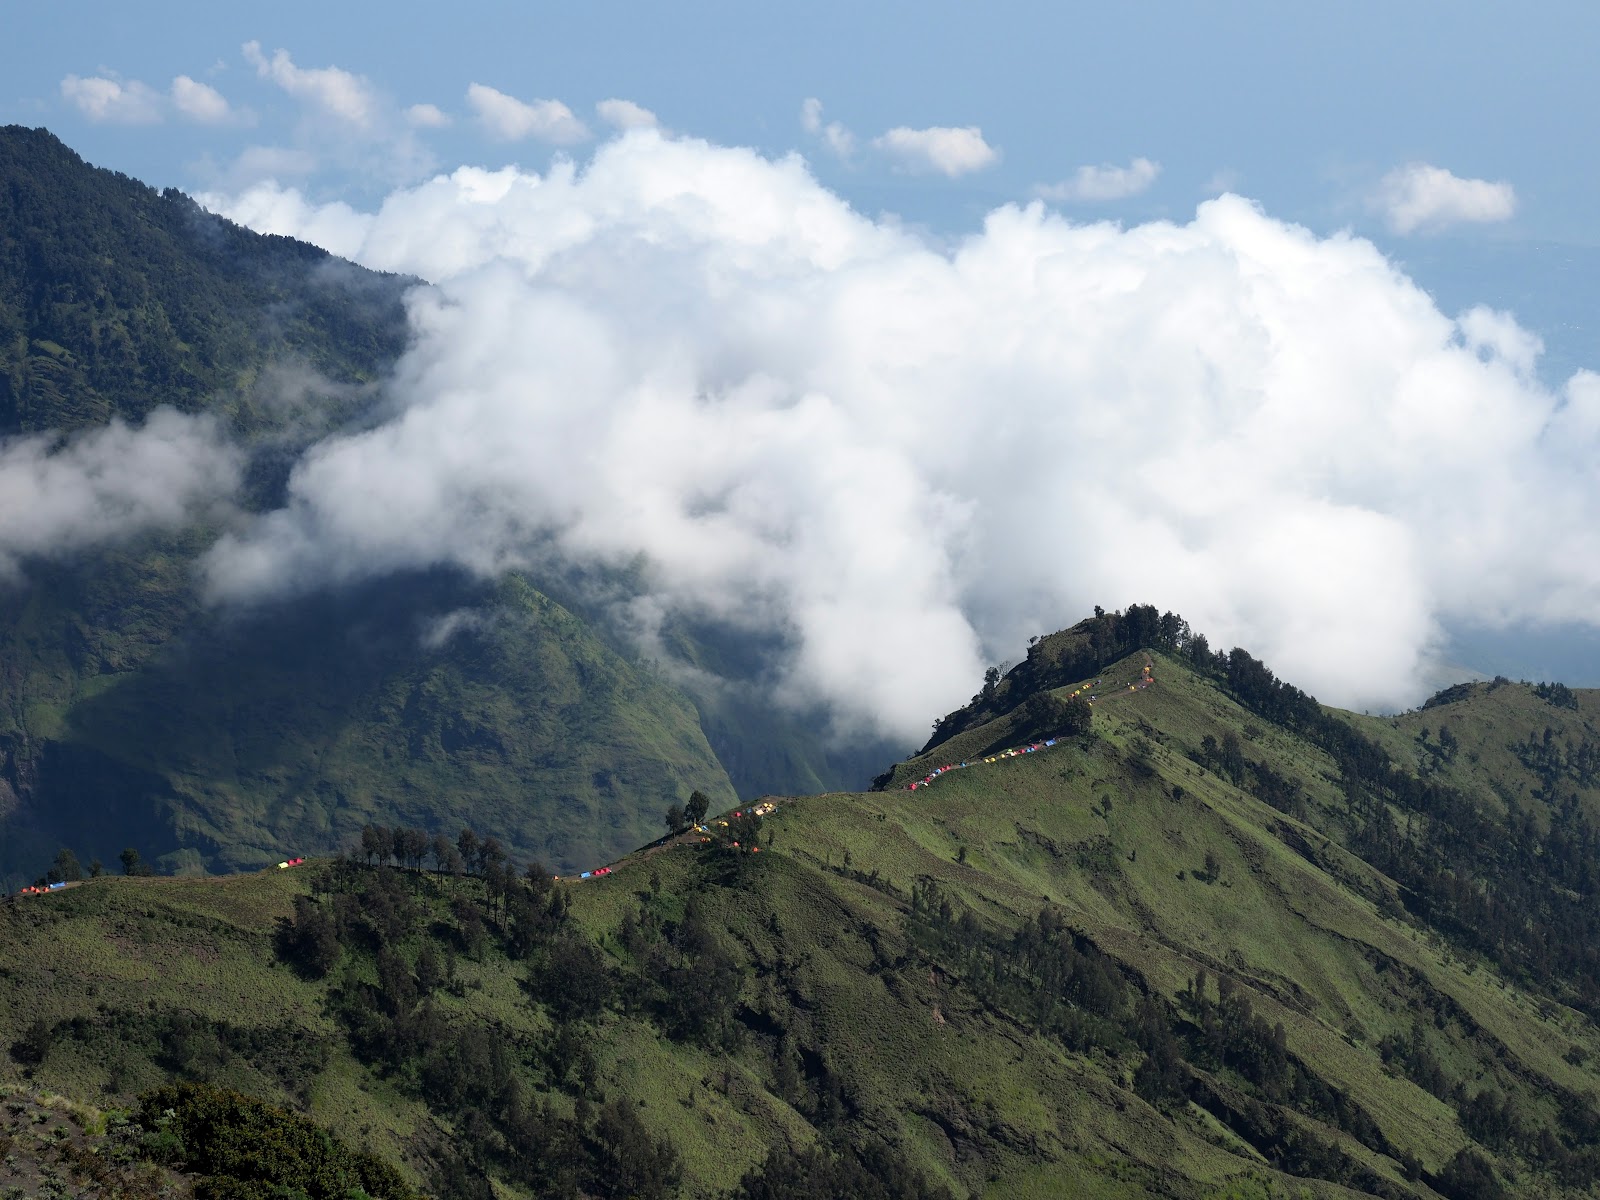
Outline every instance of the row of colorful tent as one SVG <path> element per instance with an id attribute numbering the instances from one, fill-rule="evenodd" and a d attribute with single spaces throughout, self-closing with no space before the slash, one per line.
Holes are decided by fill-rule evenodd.
<path id="1" fill-rule="evenodd" d="M 303 857 L 298 857 L 283 861 L 277 864 L 277 868 L 281 870 L 301 865 L 306 861 Z"/>
<path id="2" fill-rule="evenodd" d="M 1004 751 L 980 760 L 984 763 L 992 763 L 1003 759 L 1036 752 L 1057 744 L 1060 738 L 1051 738 L 1044 741 Z M 906 790 L 913 791 L 930 785 L 936 779 L 947 773 L 974 765 L 964 761 L 957 764 L 951 764 L 938 768 L 922 779 L 908 784 Z M 1087 683 L 1069 693 L 1069 698 L 1074 698 L 1100 684 L 1101 680 L 1097 679 L 1091 683 Z M 1097 697 L 1091 694 L 1088 700 L 1092 703 Z"/>
<path id="3" fill-rule="evenodd" d="M 1001 752 L 983 759 L 982 763 L 993 763 L 1003 759 L 1036 752 L 1056 745 L 1062 739 L 1058 737 Z M 905 789 L 913 791 L 930 785 L 936 779 L 946 774 L 975 764 L 964 761 L 938 768 L 922 779 L 909 783 Z M 1102 680 L 1096 679 L 1090 683 L 1086 683 L 1069 693 L 1069 699 L 1086 694 L 1088 702 L 1092 704 L 1099 698 L 1091 689 L 1100 686 Z M 1140 690 L 1154 682 L 1151 665 L 1146 664 L 1137 683 L 1129 686 L 1130 691 Z"/>
<path id="4" fill-rule="evenodd" d="M 1061 738 L 1051 738 L 1043 741 L 1004 751 L 977 761 L 985 763 L 993 763 L 1003 759 L 1037 752 L 1056 745 Z M 922 779 L 907 785 L 907 790 L 916 790 L 920 787 L 927 787 L 936 779 L 946 774 L 977 764 L 964 761 L 938 768 Z"/>
<path id="5" fill-rule="evenodd" d="M 69 885 L 65 882 L 58 882 L 40 886 L 27 886 L 18 890 L 17 895 L 40 895 L 65 889 Z"/>

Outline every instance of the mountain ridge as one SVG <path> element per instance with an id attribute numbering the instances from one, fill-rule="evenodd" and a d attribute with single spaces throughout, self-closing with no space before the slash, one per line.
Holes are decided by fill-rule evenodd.
<path id="1" fill-rule="evenodd" d="M 428 877 L 355 860 L 215 882 L 114 880 L 12 905 L 0 936 L 0 962 L 37 962 L 57 983 L 35 996 L 9 971 L 15 1024 L 42 1017 L 60 1034 L 46 1078 L 87 1091 L 106 1085 L 92 1004 L 118 1008 L 153 968 L 202 983 L 185 956 L 220 954 L 234 983 L 253 977 L 273 1000 L 253 1021 L 277 1012 L 335 1013 L 311 1022 L 332 1056 L 309 1080 L 309 1109 L 338 1127 L 381 1120 L 401 1145 L 417 1120 L 469 1128 L 406 1029 L 449 1043 L 482 1026 L 505 1031 L 516 1100 L 483 1098 L 485 1127 L 459 1143 L 466 1166 L 525 1194 L 548 1194 L 506 1144 L 522 1106 L 628 1094 L 648 1132 L 679 1154 L 682 1182 L 641 1195 L 788 1195 L 748 1190 L 811 1145 L 862 1163 L 885 1146 L 896 1178 L 922 1177 L 959 1195 L 1390 1196 L 1581 1195 L 1596 1177 L 1600 1102 L 1588 1064 L 1600 1050 L 1600 1031 L 1565 967 L 1539 976 L 1509 948 L 1477 943 L 1364 858 L 1340 758 L 1286 722 L 1269 721 L 1230 694 L 1230 678 L 1304 716 L 1283 685 L 1263 684 L 1236 651 L 1206 664 L 1153 646 L 1104 665 L 1091 726 L 1045 750 L 942 775 L 931 787 L 792 798 L 766 818 L 757 855 L 732 849 L 722 828 L 625 857 L 602 879 L 551 885 L 540 873 Z M 1451 719 L 1461 745 L 1528 700 L 1562 713 L 1530 688 L 1504 684 L 1452 702 L 1496 707 Z M 285 974 L 283 930 L 332 930 L 333 966 L 319 979 Z M 576 1076 L 550 1075 L 550 1053 L 568 1035 L 593 1056 Z M 284 1088 L 226 1058 L 206 1069 L 221 1083 Z M 1340 723 L 1407 736 L 1403 721 L 1321 711 Z M 465 991 L 417 991 L 452 955 Z M 111 927 L 138 953 L 120 966 L 98 944 Z M 1005 741 L 1010 712 L 957 734 Z M 162 1069 L 130 1049 L 127 1086 Z M 354 1101 L 350 1079 L 367 1077 L 386 1099 Z M 417 910 L 382 934 L 383 903 Z M 1414 714 L 1437 727 L 1441 704 Z"/>

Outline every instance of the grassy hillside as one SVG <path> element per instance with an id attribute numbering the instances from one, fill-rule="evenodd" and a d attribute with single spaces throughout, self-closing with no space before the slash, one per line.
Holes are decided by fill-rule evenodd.
<path id="1" fill-rule="evenodd" d="M 1421 776 L 1436 779 L 1467 792 L 1491 810 L 1504 813 L 1520 808 L 1532 812 L 1543 827 L 1564 798 L 1576 796 L 1591 817 L 1600 817 L 1600 691 L 1501 679 L 1446 688 L 1420 709 L 1391 718 L 1349 717 L 1352 723 L 1385 746 L 1391 755 Z"/>
<path id="2" fill-rule="evenodd" d="M 1106 665 L 1090 732 L 1044 751 L 952 772 L 928 787 L 786 800 L 766 822 L 757 855 L 688 839 L 628 857 L 605 879 L 553 886 L 330 865 L 223 880 L 100 879 L 62 894 L 13 903 L 0 918 L 0 1041 L 21 1045 L 38 1022 L 50 1033 L 43 1062 L 10 1061 L 3 1070 L 78 1096 L 126 1096 L 172 1074 L 203 1077 L 306 1109 L 346 1136 L 365 1139 L 447 1194 L 472 1194 L 468 1180 L 491 1175 L 512 1194 L 561 1194 L 561 1181 L 636 1172 L 640 1194 L 703 1196 L 795 1175 L 808 1147 L 837 1169 L 868 1162 L 918 1195 L 1057 1196 L 1587 1195 L 1600 1116 L 1591 1069 L 1600 1041 L 1594 1021 L 1408 911 L 1406 889 L 1340 844 L 1350 805 L 1335 756 L 1240 705 L 1218 680 L 1156 650 Z M 978 749 L 1006 743 L 1017 717 L 1008 713 L 962 731 Z M 1156 683 L 1128 692 L 1148 662 Z M 522 1138 L 553 1148 L 528 1158 Z M 964 757 L 946 745 L 926 761 Z"/>

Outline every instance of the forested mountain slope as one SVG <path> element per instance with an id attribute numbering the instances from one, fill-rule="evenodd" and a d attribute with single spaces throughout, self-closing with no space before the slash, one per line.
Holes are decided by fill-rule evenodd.
<path id="1" fill-rule="evenodd" d="M 486 1176 L 523 1195 L 855 1195 L 873 1178 L 891 1195 L 1094 1196 L 1582 1196 L 1600 1179 L 1600 1097 L 1591 1065 L 1600 1049 L 1582 958 L 1544 960 L 1464 924 L 1431 859 L 1464 812 L 1504 829 L 1465 792 L 1416 791 L 1367 729 L 1405 730 L 1320 708 L 1240 651 L 1217 657 L 1182 627 L 1118 655 L 1151 609 L 1086 621 L 1046 649 L 1101 645 L 1083 675 L 1009 676 L 1010 709 L 950 720 L 951 738 L 889 774 L 879 792 L 784 800 L 758 831 L 746 816 L 627 858 L 596 880 L 552 882 L 466 842 L 465 875 L 370 865 L 391 843 L 371 838 L 352 860 L 224 881 L 109 879 L 11 905 L 0 920 L 4 1029 L 22 1052 L 6 1069 L 63 1090 L 130 1097 L 175 1072 L 302 1105 L 348 1137 L 359 1130 L 444 1195 L 479 1195 Z M 1034 723 L 1085 685 L 1096 698 L 1087 730 L 1044 743 Z M 1473 729 L 1500 722 L 1537 692 L 1513 683 L 1479 695 Z M 1503 874 L 1482 856 L 1452 867 L 1478 897 L 1509 906 Z M 1385 812 L 1408 839 L 1414 867 L 1369 862 Z M 1581 915 L 1596 896 L 1561 883 L 1559 895 Z M 1534 873 L 1525 895 L 1549 904 L 1556 882 Z M 415 865 L 430 843 L 400 838 L 402 859 Z M 966 762 L 912 792 L 905 783 Z"/>
<path id="2" fill-rule="evenodd" d="M 266 396 L 255 386 L 262 372 L 291 365 L 321 373 L 332 385 L 371 382 L 383 374 L 405 346 L 403 291 L 413 280 L 366 271 L 292 239 L 254 234 L 204 211 L 177 191 L 158 192 L 126 176 L 88 166 L 46 130 L 0 127 L 0 433 L 61 431 L 101 424 L 113 417 L 141 418 L 161 404 L 187 412 L 220 408 L 246 427 L 275 424 Z"/>

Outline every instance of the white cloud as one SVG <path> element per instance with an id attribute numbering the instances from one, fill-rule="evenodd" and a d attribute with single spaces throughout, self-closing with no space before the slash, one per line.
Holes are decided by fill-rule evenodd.
<path id="1" fill-rule="evenodd" d="M 418 642 L 427 650 L 438 650 L 462 633 L 480 632 L 491 628 L 495 621 L 493 610 L 459 608 L 424 622 Z"/>
<path id="2" fill-rule="evenodd" d="M 1188 223 L 1076 224 L 1038 204 L 1003 208 L 950 250 L 858 213 L 815 181 L 803 163 L 636 130 L 543 174 L 465 169 L 392 194 L 375 214 L 323 210 L 281 189 L 229 214 L 316 239 L 371 266 L 434 279 L 410 298 L 414 342 L 391 386 L 392 420 L 318 445 L 293 470 L 288 503 L 217 544 L 207 563 L 214 596 L 260 597 L 411 566 L 451 562 L 489 575 L 516 563 L 632 564 L 647 593 L 626 610 L 644 640 L 667 614 L 687 613 L 766 633 L 787 646 L 768 681 L 780 694 L 913 739 L 977 688 L 983 667 L 1092 608 L 1147 601 L 1182 612 L 1220 646 L 1242 645 L 1321 698 L 1361 708 L 1415 702 L 1434 677 L 1431 652 L 1448 624 L 1596 620 L 1600 609 L 1600 376 L 1582 372 L 1555 394 L 1537 381 L 1538 342 L 1505 313 L 1445 314 L 1370 243 L 1346 234 L 1320 238 L 1232 196 L 1204 202 Z"/>
<path id="3" fill-rule="evenodd" d="M 445 128 L 452 124 L 451 118 L 438 107 L 430 103 L 421 103 L 410 106 L 404 114 L 408 123 L 417 128 Z"/>
<path id="4" fill-rule="evenodd" d="M 655 113 L 634 102 L 624 99 L 612 98 L 599 101 L 596 105 L 596 112 L 600 119 L 615 128 L 623 131 L 657 127 L 659 123 Z"/>
<path id="5" fill-rule="evenodd" d="M 256 70 L 259 77 L 273 82 L 288 94 L 309 104 L 322 112 L 360 129 L 371 128 L 378 118 L 379 105 L 372 87 L 364 78 L 337 67 L 303 68 L 296 66 L 286 50 L 278 49 L 270 59 L 264 55 L 259 42 L 251 40 L 243 45 L 242 51 L 246 59 Z"/>
<path id="6" fill-rule="evenodd" d="M 1384 216 L 1390 229 L 1399 234 L 1438 230 L 1455 224 L 1499 222 L 1513 217 L 1516 206 L 1515 190 L 1509 182 L 1462 178 L 1441 167 L 1415 162 L 1395 169 L 1385 176 L 1373 198 L 1374 205 Z"/>
<path id="7" fill-rule="evenodd" d="M 174 107 L 183 115 L 191 120 L 205 124 L 224 124 L 236 118 L 226 99 L 214 88 L 185 75 L 174 77 L 171 87 L 171 96 Z"/>
<path id="8" fill-rule="evenodd" d="M 485 128 L 497 139 L 512 141 L 533 137 L 539 140 L 559 145 L 573 144 L 590 138 L 590 131 L 566 105 L 557 100 L 543 99 L 525 102 L 485 85 L 472 83 L 467 90 L 467 98 Z"/>
<path id="9" fill-rule="evenodd" d="M 259 154 L 250 164 L 260 180 L 235 197 L 216 193 L 200 193 L 195 197 L 198 204 L 261 233 L 289 236 L 316 244 L 343 258 L 352 258 L 361 249 L 374 220 L 371 216 L 359 213 L 341 201 L 313 207 L 298 191 L 283 187 L 277 180 L 297 168 L 308 168 L 315 163 L 298 159 L 293 151 L 280 152 L 274 148 L 258 147 Z"/>
<path id="10" fill-rule="evenodd" d="M 1126 167 L 1108 164 L 1079 166 L 1070 180 L 1038 187 L 1035 194 L 1052 201 L 1105 202 L 1127 198 L 1145 192 L 1161 173 L 1160 164 L 1139 156 Z"/>
<path id="11" fill-rule="evenodd" d="M 138 80 L 123 81 L 107 77 L 82 77 L 68 74 L 60 83 L 60 93 L 90 121 L 123 124 L 152 124 L 162 121 L 162 97 L 158 92 Z"/>
<path id="12" fill-rule="evenodd" d="M 115 419 L 107 426 L 60 439 L 50 434 L 0 439 L 0 512 L 26 515 L 26 519 L 0 522 L 0 580 L 16 580 L 27 557 L 64 557 L 91 545 L 120 540 L 149 530 L 178 527 L 201 510 L 232 495 L 239 482 L 239 460 L 209 416 L 186 416 L 166 408 L 156 410 L 140 428 Z"/>
<path id="13" fill-rule="evenodd" d="M 874 139 L 873 146 L 897 161 L 904 168 L 915 171 L 934 171 L 953 178 L 987 168 L 999 161 L 999 151 L 987 144 L 978 126 L 961 127 L 934 127 L 922 129 L 896 127 Z"/>
<path id="14" fill-rule="evenodd" d="M 841 159 L 850 159 L 856 148 L 856 137 L 847 127 L 836 121 L 824 124 L 822 120 L 823 105 L 819 99 L 812 97 L 803 101 L 801 112 L 801 123 L 806 132 L 815 136 L 820 136 L 832 152 Z"/>

